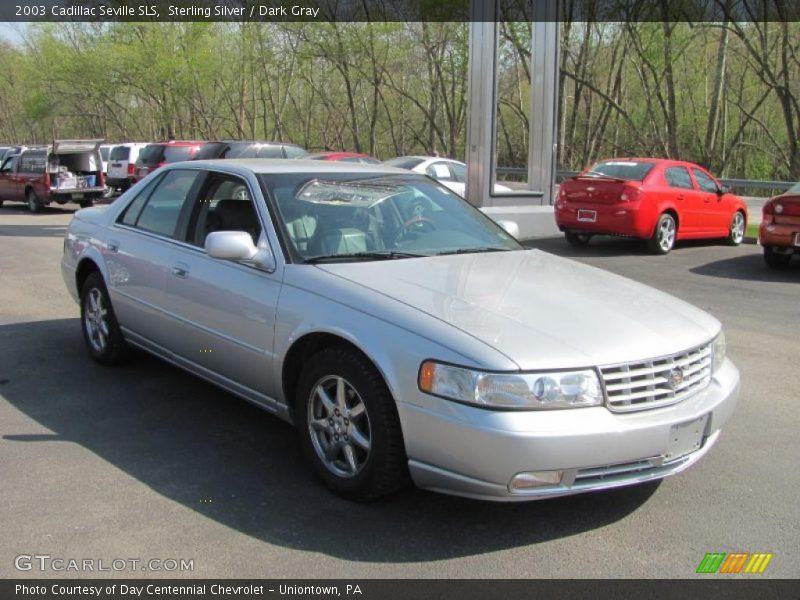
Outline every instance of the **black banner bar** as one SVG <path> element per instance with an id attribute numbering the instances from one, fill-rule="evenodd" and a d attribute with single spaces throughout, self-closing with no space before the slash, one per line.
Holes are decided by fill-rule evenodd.
<path id="1" fill-rule="evenodd" d="M 145 21 L 176 22 L 327 22 L 331 21 L 350 22 L 465 22 L 470 20 L 470 0 L 3 0 L 0 4 L 0 22 L 141 22 Z M 673 22 L 735 21 L 742 22 L 765 21 L 800 21 L 800 3 L 795 0 L 499 0 L 495 20 L 511 22 L 531 21 L 543 14 L 558 15 L 555 19 L 576 22 L 668 21 Z M 534 3 L 557 5 L 558 11 L 534 11 Z"/>
<path id="2" fill-rule="evenodd" d="M 253 580 L 162 580 L 144 579 L 0 580 L 0 600 L 78 600 L 83 599 L 106 600 L 222 600 L 229 599 L 246 600 L 280 598 L 284 600 L 307 599 L 331 600 L 345 598 L 364 600 L 476 600 L 490 598 L 514 600 L 529 598 L 558 599 L 596 598 L 674 600 L 705 598 L 718 600 L 785 599 L 797 600 L 800 596 L 800 582 L 796 580 L 774 580 L 712 575 L 705 578 L 686 580 L 445 580 L 396 579 L 288 580 L 273 579 Z"/>

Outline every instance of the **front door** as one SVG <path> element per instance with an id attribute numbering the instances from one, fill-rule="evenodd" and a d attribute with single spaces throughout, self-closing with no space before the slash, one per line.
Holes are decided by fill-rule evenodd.
<path id="1" fill-rule="evenodd" d="M 230 174 L 212 173 L 198 193 L 183 235 L 184 243 L 173 248 L 167 286 L 167 302 L 171 316 L 170 329 L 173 333 L 173 351 L 182 358 L 227 380 L 263 396 L 274 397 L 274 382 L 271 377 L 273 361 L 273 341 L 276 309 L 281 285 L 280 272 L 268 273 L 250 264 L 211 258 L 204 251 L 205 236 L 214 231 L 246 231 L 257 245 L 268 244 L 264 233 L 266 208 L 255 203 L 264 201 L 245 180 Z"/>

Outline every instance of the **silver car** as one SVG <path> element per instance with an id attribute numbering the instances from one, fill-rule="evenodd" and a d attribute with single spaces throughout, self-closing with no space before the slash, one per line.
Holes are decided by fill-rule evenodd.
<path id="1" fill-rule="evenodd" d="M 131 347 L 146 350 L 296 424 L 303 449 L 320 478 L 337 493 L 360 501 L 383 496 L 407 485 L 487 500 L 528 500 L 627 485 L 672 475 L 694 464 L 712 447 L 733 410 L 739 390 L 739 373 L 727 358 L 720 323 L 705 312 L 655 289 L 541 251 L 524 249 L 510 234 L 447 188 L 424 176 L 389 167 L 306 161 L 226 160 L 171 164 L 148 176 L 109 206 L 78 211 L 65 238 L 62 272 L 67 288 L 80 305 L 82 328 L 90 356 L 104 365 L 123 361 Z"/>

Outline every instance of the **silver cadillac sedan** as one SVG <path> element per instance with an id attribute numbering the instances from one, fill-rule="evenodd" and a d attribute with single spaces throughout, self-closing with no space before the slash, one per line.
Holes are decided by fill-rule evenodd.
<path id="1" fill-rule="evenodd" d="M 173 164 L 152 173 L 109 206 L 77 211 L 66 234 L 62 267 L 65 284 L 80 306 L 82 332 L 90 355 L 102 365 L 123 362 L 132 347 L 150 352 L 296 424 L 303 450 L 319 476 L 335 493 L 363 501 L 389 494 L 412 482 L 422 488 L 488 500 L 528 500 L 633 484 L 678 473 L 699 460 L 712 447 L 733 410 L 739 390 L 739 373 L 725 355 L 725 339 L 718 320 L 681 300 L 616 275 L 521 246 L 510 233 L 442 185 L 424 176 L 386 167 L 312 161 L 225 160 Z"/>

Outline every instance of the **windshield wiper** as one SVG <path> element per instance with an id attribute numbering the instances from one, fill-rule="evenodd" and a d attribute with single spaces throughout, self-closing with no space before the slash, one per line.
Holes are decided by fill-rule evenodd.
<path id="1" fill-rule="evenodd" d="M 609 175 L 595 171 L 589 171 L 580 176 L 581 177 L 596 179 L 607 179 L 615 181 L 622 182 L 627 181 L 621 178 Z"/>
<path id="2" fill-rule="evenodd" d="M 437 253 L 437 255 L 465 254 L 470 253 L 497 252 L 503 252 L 512 250 L 508 248 L 496 247 L 474 247 L 472 248 L 462 248 L 454 250 Z"/>
<path id="3" fill-rule="evenodd" d="M 431 255 L 398 251 L 372 251 L 368 252 L 362 252 L 339 254 L 322 255 L 310 257 L 304 260 L 304 263 L 311 264 L 322 262 L 335 262 L 339 260 L 386 260 L 408 258 L 425 257 Z"/>

